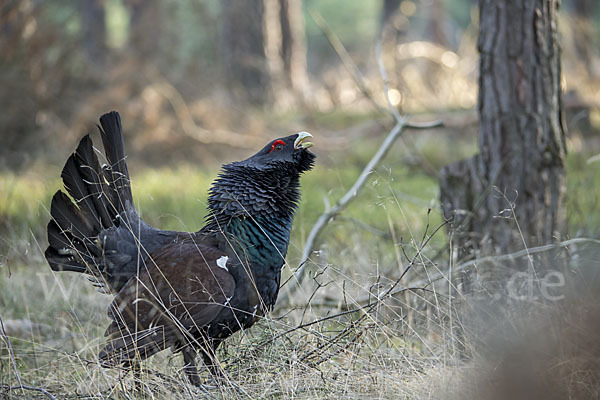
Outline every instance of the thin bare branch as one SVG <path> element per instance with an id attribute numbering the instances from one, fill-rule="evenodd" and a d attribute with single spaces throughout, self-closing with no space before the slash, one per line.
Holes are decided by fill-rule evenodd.
<path id="1" fill-rule="evenodd" d="M 332 218 L 341 213 L 356 196 L 365 183 L 370 175 L 385 156 L 398 137 L 408 128 L 417 129 L 425 129 L 438 127 L 442 125 L 442 121 L 436 121 L 419 123 L 407 121 L 392 104 L 389 98 L 389 83 L 383 62 L 381 52 L 381 42 L 379 42 L 377 48 L 377 54 L 380 71 L 384 84 L 385 93 L 388 104 L 389 113 L 393 115 L 396 123 L 388 134 L 379 148 L 364 168 L 359 176 L 351 188 L 346 193 L 333 207 L 326 209 L 313 226 L 306 240 L 299 265 L 294 274 L 286 283 L 292 281 L 293 286 L 281 294 L 279 304 L 285 304 L 291 295 L 296 291 L 303 280 L 310 256 L 313 250 L 318 236 Z M 322 20 L 321 16 L 314 12 L 313 18 Z M 344 48 L 344 52 L 337 52 L 342 57 L 340 54 L 347 54 Z M 337 45 L 343 47 L 339 39 Z"/>
<path id="2" fill-rule="evenodd" d="M 15 376 L 20 386 L 23 386 L 17 367 L 14 352 L 10 341 L 6 333 L 3 321 L 0 315 L 0 334 L 3 340 L 6 344 L 8 349 L 12 365 Z"/>
<path id="3" fill-rule="evenodd" d="M 600 244 L 600 240 L 589 238 L 576 238 L 557 243 L 549 244 L 531 248 L 526 248 L 513 253 L 503 255 L 482 257 L 462 263 L 453 268 L 454 273 L 455 272 L 461 271 L 471 266 L 488 262 L 498 262 L 512 260 L 525 256 L 550 251 L 552 250 L 577 244 L 589 243 Z M 433 277 L 431 280 L 435 280 Z"/>
<path id="4" fill-rule="evenodd" d="M 357 195 L 366 182 L 369 176 L 387 153 L 394 142 L 403 131 L 405 124 L 398 122 L 388 134 L 384 141 L 375 154 L 364 168 L 358 178 L 353 185 L 339 201 L 332 207 L 324 212 L 317 220 L 313 226 L 306 240 L 303 250 L 300 265 L 296 270 L 294 274 L 296 278 L 290 279 L 292 286 L 289 292 L 282 295 L 279 302 L 281 304 L 285 302 L 288 297 L 298 286 L 303 280 L 308 260 L 314 248 L 317 237 L 325 227 L 329 221 L 345 209 L 348 205 Z"/>
<path id="5" fill-rule="evenodd" d="M 48 398 L 52 400 L 56 400 L 56 397 L 55 397 L 46 390 L 42 388 L 38 387 L 34 387 L 26 385 L 17 385 L 13 386 L 5 385 L 0 385 L 0 388 L 8 390 L 18 390 L 18 389 L 34 391 L 40 392 L 46 396 Z"/>

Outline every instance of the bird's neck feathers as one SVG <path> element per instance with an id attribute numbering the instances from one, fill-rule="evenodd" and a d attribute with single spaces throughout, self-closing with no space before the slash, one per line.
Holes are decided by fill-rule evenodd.
<path id="1" fill-rule="evenodd" d="M 299 183 L 299 172 L 282 169 L 261 170 L 234 164 L 225 165 L 222 171 L 211 187 L 208 200 L 209 206 L 206 224 L 201 232 L 229 236 L 250 259 L 253 265 L 260 265 L 277 270 L 283 265 L 291 230 L 293 217 L 300 198 Z"/>
<path id="2" fill-rule="evenodd" d="M 232 219 L 255 219 L 279 221 L 291 224 L 296 209 L 300 198 L 299 183 L 299 173 L 284 167 L 280 168 L 259 169 L 233 163 L 224 166 L 220 174 L 213 184 L 209 192 L 207 224 L 212 226 L 214 223 L 227 225 Z"/>

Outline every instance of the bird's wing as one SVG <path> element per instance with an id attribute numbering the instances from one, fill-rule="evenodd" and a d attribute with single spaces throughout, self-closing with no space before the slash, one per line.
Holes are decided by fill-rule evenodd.
<path id="1" fill-rule="evenodd" d="M 184 243 L 169 245 L 151 257 L 151 264 L 139 272 L 139 276 L 131 278 L 116 296 L 109 309 L 109 315 L 113 321 L 107 330 L 108 342 L 100 354 L 100 359 L 106 364 L 113 365 L 132 360 L 136 355 L 145 358 L 163 349 L 173 346 L 182 346 L 199 339 L 192 333 L 200 331 L 214 319 L 224 307 L 228 307 L 229 300 L 233 297 L 236 285 L 233 276 L 229 273 L 226 256 L 215 248 L 189 241 Z"/>

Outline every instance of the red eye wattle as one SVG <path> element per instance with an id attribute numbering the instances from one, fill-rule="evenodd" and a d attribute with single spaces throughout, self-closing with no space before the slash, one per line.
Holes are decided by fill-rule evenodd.
<path id="1" fill-rule="evenodd" d="M 275 150 L 280 150 L 287 144 L 282 140 L 277 140 L 272 144 L 270 152 L 272 152 Z"/>

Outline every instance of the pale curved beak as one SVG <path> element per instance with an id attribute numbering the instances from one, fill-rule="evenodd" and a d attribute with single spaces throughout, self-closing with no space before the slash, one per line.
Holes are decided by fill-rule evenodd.
<path id="1" fill-rule="evenodd" d="M 312 138 L 313 137 L 311 133 L 305 132 L 299 132 L 297 138 L 294 142 L 294 149 L 298 150 L 301 149 L 306 149 L 314 145 L 315 144 L 309 141 L 304 141 L 308 138 Z"/>

